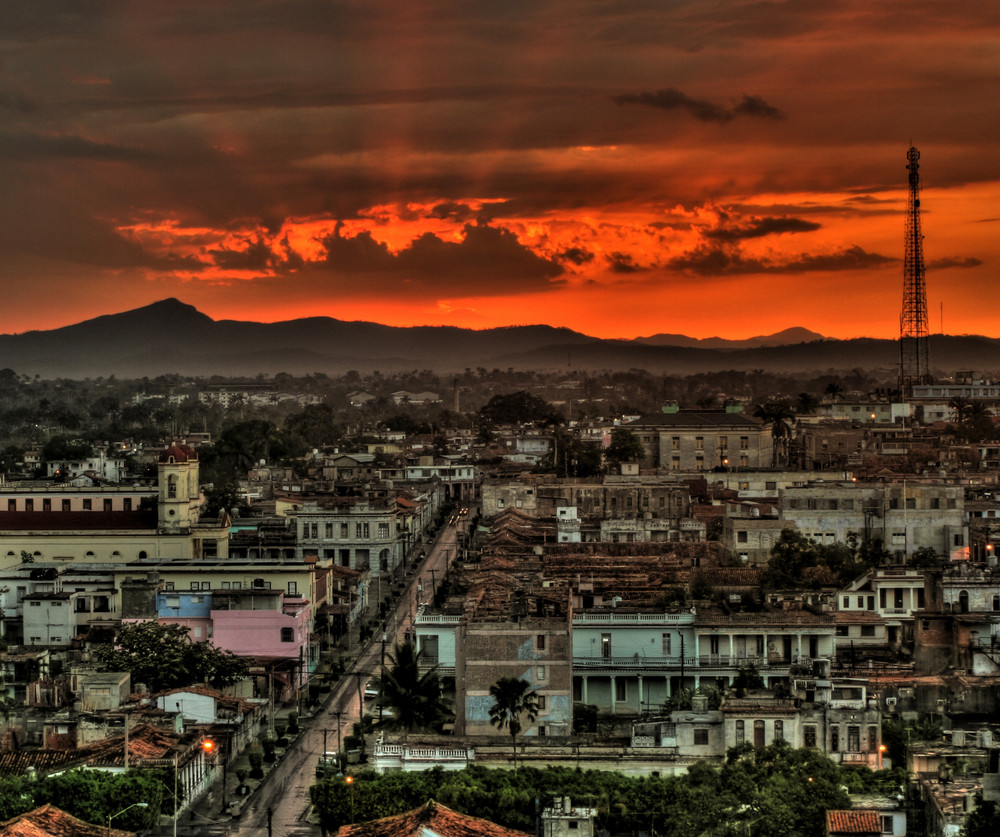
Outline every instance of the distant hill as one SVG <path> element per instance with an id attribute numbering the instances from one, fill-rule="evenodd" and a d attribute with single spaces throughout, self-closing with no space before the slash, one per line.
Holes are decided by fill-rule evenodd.
<path id="1" fill-rule="evenodd" d="M 828 339 L 801 327 L 746 341 L 704 340 L 663 334 L 634 340 L 601 340 L 567 329 L 541 325 L 475 330 L 452 327 L 398 327 L 317 317 L 269 324 L 228 320 L 216 321 L 174 298 L 134 310 L 103 316 L 58 329 L 0 336 L 0 365 L 22 374 L 74 378 L 106 376 L 139 377 L 164 374 L 244 376 L 322 372 L 337 375 L 353 369 L 363 373 L 431 369 L 444 374 L 468 368 L 514 368 L 553 371 L 645 369 L 658 374 L 689 374 L 712 371 L 762 369 L 779 373 L 859 369 L 892 371 L 898 361 L 898 344 L 891 340 L 860 339 L 845 341 Z M 931 338 L 932 365 L 943 370 L 977 369 L 986 372 L 1000 369 L 1000 341 L 983 337 L 935 337 Z"/>
<path id="2" fill-rule="evenodd" d="M 828 339 L 822 335 L 802 327 L 793 327 L 771 335 L 754 337 L 741 340 L 731 340 L 719 337 L 703 338 L 693 338 L 682 335 L 668 334 L 658 334 L 647 337 L 635 338 L 635 342 L 643 343 L 648 345 L 714 349 L 756 348 L 760 347 L 790 345 Z"/>

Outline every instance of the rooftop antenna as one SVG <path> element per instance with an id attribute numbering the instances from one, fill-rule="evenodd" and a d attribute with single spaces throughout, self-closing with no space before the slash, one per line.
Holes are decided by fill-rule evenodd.
<path id="1" fill-rule="evenodd" d="M 903 300 L 900 322 L 900 344 L 899 387 L 901 399 L 911 395 L 913 385 L 930 383 L 929 356 L 928 320 L 925 279 L 925 270 L 920 219 L 920 208 L 918 163 L 920 155 L 918 149 L 911 145 L 907 153 L 909 186 L 905 225 Z"/>

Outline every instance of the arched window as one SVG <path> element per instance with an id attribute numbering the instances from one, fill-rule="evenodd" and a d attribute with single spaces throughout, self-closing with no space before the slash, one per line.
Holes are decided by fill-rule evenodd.
<path id="1" fill-rule="evenodd" d="M 139 561 L 140 560 L 146 560 L 147 558 L 147 552 L 144 550 L 140 550 L 138 554 Z"/>
<path id="2" fill-rule="evenodd" d="M 173 499 L 177 498 L 177 479 L 175 475 L 170 475 L 168 478 L 167 494 L 168 498 Z"/>
<path id="3" fill-rule="evenodd" d="M 969 612 L 969 595 L 966 590 L 962 590 L 959 595 L 959 608 L 960 612 L 965 613 Z"/>

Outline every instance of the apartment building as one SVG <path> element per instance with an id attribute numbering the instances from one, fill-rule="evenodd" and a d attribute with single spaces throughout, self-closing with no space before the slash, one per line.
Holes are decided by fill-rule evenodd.
<path id="1" fill-rule="evenodd" d="M 916 483 L 904 481 L 898 483 L 818 482 L 780 490 L 781 519 L 793 522 L 804 536 L 822 544 L 845 542 L 851 537 L 881 542 L 899 561 L 921 548 L 930 548 L 942 555 L 957 557 L 968 556 L 968 531 L 964 513 L 964 493 L 961 487 L 936 483 Z"/>
<path id="2" fill-rule="evenodd" d="M 768 468 L 773 464 L 771 427 L 763 422 L 744 413 L 741 405 L 733 405 L 724 410 L 679 410 L 676 404 L 667 404 L 660 413 L 643 416 L 626 426 L 644 446 L 645 454 L 640 467 L 672 472 L 697 472 L 745 468 L 749 469 Z"/>

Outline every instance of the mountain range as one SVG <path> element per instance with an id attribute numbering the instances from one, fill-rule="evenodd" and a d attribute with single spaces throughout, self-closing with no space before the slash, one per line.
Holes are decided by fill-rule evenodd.
<path id="1" fill-rule="evenodd" d="M 393 372 L 427 368 L 443 374 L 469 368 L 514 368 L 552 371 L 645 369 L 659 374 L 692 374 L 700 372 L 759 369 L 778 372 L 812 372 L 857 369 L 892 371 L 898 361 L 898 341 L 866 338 L 835 341 L 804 328 L 792 328 L 776 334 L 735 341 L 664 334 L 630 340 L 597 339 L 566 328 L 538 325 L 475 330 L 444 326 L 393 327 L 372 323 L 313 317 L 269 324 L 213 319 L 177 299 L 166 299 L 135 310 L 102 316 L 58 329 L 0 335 L 0 365 L 21 374 L 74 378 L 106 376 L 139 377 L 165 374 L 243 376 L 323 372 L 334 376 L 351 370 Z M 1000 341 L 991 338 L 939 336 L 931 337 L 932 365 L 948 371 L 1000 369 Z"/>

